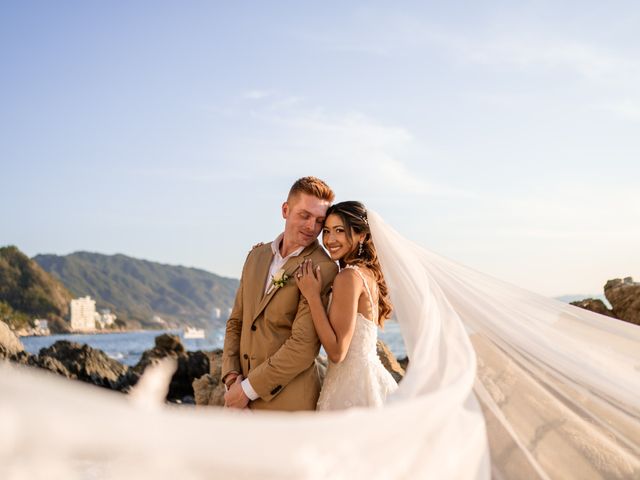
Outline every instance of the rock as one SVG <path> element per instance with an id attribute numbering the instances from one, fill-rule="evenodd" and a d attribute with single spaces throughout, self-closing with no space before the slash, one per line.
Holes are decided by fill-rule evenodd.
<path id="1" fill-rule="evenodd" d="M 194 392 L 195 401 L 196 405 L 213 406 L 224 406 L 224 395 L 225 391 L 224 386 L 221 382 L 222 352 L 221 348 L 207 353 L 210 366 L 209 373 L 197 378 L 192 385 Z"/>
<path id="2" fill-rule="evenodd" d="M 24 347 L 18 338 L 6 323 L 0 320 L 0 359 L 7 358 L 20 352 L 24 352 Z"/>
<path id="3" fill-rule="evenodd" d="M 171 380 L 167 400 L 174 402 L 186 403 L 189 399 L 193 401 L 194 394 L 193 381 L 209 373 L 210 367 L 210 361 L 206 353 L 200 351 L 190 352 L 186 351 L 178 336 L 169 334 L 163 334 L 155 338 L 155 347 L 144 352 L 140 360 L 129 372 L 122 388 L 126 389 L 136 384 L 146 367 L 168 356 L 177 360 L 177 369 Z"/>
<path id="4" fill-rule="evenodd" d="M 155 349 L 162 351 L 170 352 L 181 353 L 185 352 L 185 349 L 179 337 L 175 335 L 169 334 L 163 334 L 156 337 L 155 340 Z"/>
<path id="5" fill-rule="evenodd" d="M 612 311 L 608 309 L 602 300 L 593 298 L 588 298 L 583 300 L 571 302 L 571 306 L 572 305 L 594 312 L 599 314 L 608 316 L 613 317 Z"/>
<path id="6" fill-rule="evenodd" d="M 406 356 L 399 359 L 398 358 L 398 362 L 402 368 L 406 371 L 407 367 L 408 367 L 409 361 L 408 356 L 407 358 Z"/>
<path id="7" fill-rule="evenodd" d="M 69 378 L 75 378 L 92 384 L 111 389 L 119 390 L 122 378 L 126 376 L 128 368 L 101 351 L 86 345 L 61 340 L 56 342 L 50 347 L 41 349 L 38 357 L 35 361 L 36 365 L 63 375 Z"/>
<path id="8" fill-rule="evenodd" d="M 35 365 L 41 368 L 49 371 L 63 376 L 67 378 L 75 379 L 77 376 L 73 374 L 67 369 L 63 363 L 56 358 L 48 356 L 42 356 L 38 357 L 35 357 Z"/>
<path id="9" fill-rule="evenodd" d="M 225 389 L 223 384 L 211 374 L 207 374 L 197 379 L 193 383 L 193 387 L 196 405 L 203 406 L 223 406 Z"/>
<path id="10" fill-rule="evenodd" d="M 33 355 L 23 350 L 14 354 L 9 357 L 9 360 L 17 364 L 32 367 L 38 367 L 56 374 L 61 375 L 67 378 L 73 379 L 78 378 L 69 372 L 65 366 L 56 358 L 47 356 L 39 357 L 37 355 Z"/>
<path id="11" fill-rule="evenodd" d="M 604 287 L 605 296 L 612 306 L 612 313 L 614 317 L 640 326 L 640 282 L 634 282 L 630 276 L 625 278 L 609 280 Z"/>
<path id="12" fill-rule="evenodd" d="M 389 371 L 396 381 L 396 382 L 400 382 L 403 377 L 405 373 L 404 369 L 398 362 L 393 354 L 382 340 L 378 340 L 376 345 L 378 357 L 379 357 L 384 367 Z"/>

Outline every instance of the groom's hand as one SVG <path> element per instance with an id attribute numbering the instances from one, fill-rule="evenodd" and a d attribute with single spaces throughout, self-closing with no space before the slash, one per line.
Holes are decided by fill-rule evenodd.
<path id="1" fill-rule="evenodd" d="M 238 375 L 235 380 L 235 382 L 231 385 L 227 391 L 224 396 L 225 403 L 225 407 L 232 408 L 244 409 L 248 406 L 249 400 L 241 386 L 241 383 L 243 379 L 242 375 Z"/>

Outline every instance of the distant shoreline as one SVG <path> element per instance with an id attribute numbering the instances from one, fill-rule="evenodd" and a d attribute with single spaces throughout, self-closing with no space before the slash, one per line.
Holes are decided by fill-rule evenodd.
<path id="1" fill-rule="evenodd" d="M 56 335 L 91 335 L 114 334 L 139 333 L 146 332 L 152 332 L 156 331 L 161 332 L 179 330 L 181 329 L 132 329 L 130 330 L 114 330 L 106 331 L 104 330 L 86 331 L 62 332 L 58 333 L 51 333 L 47 335 L 39 335 L 29 334 L 21 335 L 17 332 L 13 332 L 20 338 L 39 337 L 48 337 Z"/>

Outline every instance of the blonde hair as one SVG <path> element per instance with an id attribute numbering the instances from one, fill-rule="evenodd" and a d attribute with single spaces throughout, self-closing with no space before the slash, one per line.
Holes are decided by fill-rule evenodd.
<path id="1" fill-rule="evenodd" d="M 329 202 L 333 202 L 335 195 L 331 188 L 323 181 L 317 177 L 307 176 L 299 179 L 293 184 L 288 194 L 287 201 L 289 202 L 296 196 L 301 193 L 304 193 L 315 197 L 321 200 L 325 200 Z"/>

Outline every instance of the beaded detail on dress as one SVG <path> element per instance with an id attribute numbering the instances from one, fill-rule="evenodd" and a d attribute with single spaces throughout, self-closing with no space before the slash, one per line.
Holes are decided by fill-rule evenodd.
<path id="1" fill-rule="evenodd" d="M 325 378 L 317 406 L 317 410 L 338 410 L 357 406 L 370 407 L 382 406 L 387 396 L 397 389 L 397 384 L 389 372 L 385 369 L 377 355 L 376 345 L 377 341 L 377 325 L 360 313 L 357 313 L 355 329 L 350 345 L 344 360 L 337 364 L 329 361 Z M 348 266 L 344 268 L 352 268 L 361 278 L 364 283 L 374 317 L 377 317 L 377 305 L 374 301 L 365 278 L 356 266 Z"/>

